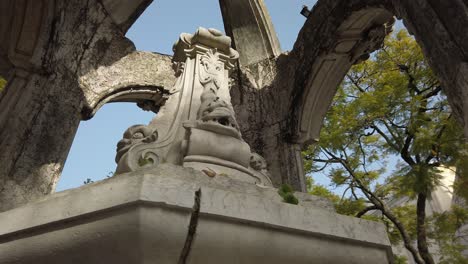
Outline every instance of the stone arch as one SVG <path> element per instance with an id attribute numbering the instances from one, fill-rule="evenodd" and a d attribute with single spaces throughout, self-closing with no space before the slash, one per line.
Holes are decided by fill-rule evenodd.
<path id="1" fill-rule="evenodd" d="M 89 71 L 85 74 L 79 77 L 79 82 L 80 88 L 83 92 L 83 102 L 80 109 L 82 121 L 93 119 L 95 115 L 105 104 L 112 103 L 136 103 L 136 105 L 144 110 L 151 111 L 157 113 L 160 107 L 164 105 L 169 96 L 172 94 L 170 90 L 173 86 L 175 82 L 175 72 L 172 66 L 172 56 L 151 52 L 133 51 L 119 58 L 111 60 L 110 62 Z M 113 55 L 112 46 L 109 54 Z M 125 123 L 118 121 L 114 123 Z M 64 158 L 68 159 L 69 155 Z M 124 133 L 124 129 L 120 132 Z"/>
<path id="2" fill-rule="evenodd" d="M 337 87 L 350 67 L 358 60 L 365 59 L 365 55 L 379 48 L 395 17 L 403 19 L 409 30 L 415 37 L 443 86 L 456 115 L 461 123 L 468 124 L 468 60 L 466 55 L 468 50 L 468 29 L 467 2 L 462 0 L 452 0 L 449 4 L 434 0 L 353 0 L 347 1 L 319 0 L 313 8 L 299 34 L 292 51 L 273 58 L 269 57 L 262 61 L 241 67 L 242 77 L 231 92 L 245 138 L 257 151 L 265 156 L 276 184 L 290 183 L 295 189 L 305 191 L 305 181 L 300 148 L 317 141 L 325 113 L 330 106 Z M 465 125 L 465 135 L 468 135 L 468 126 Z M 234 39 L 248 36 L 239 36 L 233 35 Z"/>
<path id="3" fill-rule="evenodd" d="M 171 56 L 156 53 L 135 51 L 123 57 L 110 65 L 100 67 L 95 70 L 88 73 L 84 76 L 80 77 L 80 86 L 84 92 L 85 102 L 81 112 L 83 120 L 87 120 L 93 117 L 94 115 L 104 104 L 114 102 L 136 102 L 142 109 L 156 111 L 164 103 L 170 93 L 169 89 L 175 82 L 174 70 L 172 68 Z"/>
<path id="4" fill-rule="evenodd" d="M 111 93 L 109 93 L 100 98 L 94 106 L 93 108 L 83 108 L 82 112 L 82 116 L 83 120 L 87 120 L 92 118 L 101 107 L 108 103 L 123 102 L 131 102 L 135 103 L 144 110 L 150 111 L 157 112 L 167 98 L 168 92 L 163 87 L 153 86 L 125 86 L 121 88 L 113 88 Z"/>
<path id="5" fill-rule="evenodd" d="M 466 123 L 468 116 L 466 109 L 468 104 L 467 97 L 468 85 L 466 56 L 468 49 L 468 41 L 464 39 L 468 32 L 467 28 L 449 27 L 445 26 L 449 18 L 443 16 L 448 4 L 435 3 L 431 0 L 409 1 L 364 0 L 348 1 L 336 1 L 322 0 L 317 3 L 313 9 L 299 35 L 298 39 L 290 56 L 291 61 L 297 62 L 295 69 L 294 84 L 291 89 L 292 99 L 290 106 L 289 127 L 289 139 L 295 143 L 306 145 L 318 140 L 323 119 L 331 103 L 338 86 L 352 65 L 367 57 L 369 53 L 380 48 L 384 38 L 389 32 L 387 27 L 393 25 L 393 15 L 403 19 L 410 32 L 416 38 L 431 66 L 439 78 L 442 84 L 456 115 L 461 123 Z M 467 9 L 467 5 L 459 1 L 455 1 L 461 10 Z M 430 20 L 435 24 L 435 30 L 429 30 Z M 459 15 L 460 19 L 468 22 L 468 17 Z M 420 9 L 426 12 L 417 13 Z M 465 135 L 468 133 L 465 125 Z"/>

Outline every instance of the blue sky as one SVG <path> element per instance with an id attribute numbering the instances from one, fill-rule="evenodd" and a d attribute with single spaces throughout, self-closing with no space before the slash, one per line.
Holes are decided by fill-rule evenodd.
<path id="1" fill-rule="evenodd" d="M 116 144 L 121 138 L 124 131 L 129 127 L 135 124 L 148 124 L 154 114 L 139 109 L 135 104 L 125 103 L 112 103 L 106 105 L 99 110 L 93 119 L 81 122 L 67 160 L 60 180 L 57 187 L 57 191 L 78 187 L 88 178 L 96 181 L 104 178 L 115 170 L 116 165 L 114 160 Z M 172 45 L 177 40 L 180 33 L 184 32 L 193 33 L 199 26 L 216 28 L 224 31 L 218 0 L 159 0 L 152 3 L 126 35 L 135 43 L 138 50 L 152 51 L 167 54 L 172 54 Z M 299 14 L 303 4 L 312 7 L 316 1 L 312 0 L 265 0 L 271 16 L 283 50 L 290 50 L 293 45 L 299 31 L 306 19 Z"/>

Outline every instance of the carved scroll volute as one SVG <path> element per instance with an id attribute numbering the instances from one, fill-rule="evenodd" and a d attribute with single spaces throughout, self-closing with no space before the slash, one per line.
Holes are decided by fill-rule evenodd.
<path id="1" fill-rule="evenodd" d="M 123 139 L 118 142 L 117 147 L 117 152 L 115 160 L 119 165 L 116 171 L 117 174 L 123 172 L 132 171 L 137 168 L 148 166 L 159 163 L 159 157 L 155 153 L 142 151 L 135 151 L 133 148 L 140 146 L 144 146 L 157 141 L 158 137 L 158 132 L 145 125 L 134 125 L 127 129 L 124 134 Z"/>

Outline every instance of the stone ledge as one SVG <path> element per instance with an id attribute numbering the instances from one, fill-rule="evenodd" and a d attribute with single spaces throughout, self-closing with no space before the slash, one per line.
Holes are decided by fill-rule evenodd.
<path id="1" fill-rule="evenodd" d="M 58 193 L 39 201 L 0 214 L 0 263 L 102 263 L 103 258 L 110 263 L 166 263 L 177 263 L 186 239 L 196 191 L 201 189 L 201 199 L 197 228 L 187 263 L 283 263 L 310 263 L 314 261 L 321 263 L 388 263 L 391 256 L 391 248 L 382 224 L 340 215 L 320 207 L 308 207 L 283 203 L 275 189 L 261 187 L 231 180 L 218 176 L 210 178 L 194 170 L 170 165 L 162 165 L 155 169 L 125 174 L 79 188 Z"/>

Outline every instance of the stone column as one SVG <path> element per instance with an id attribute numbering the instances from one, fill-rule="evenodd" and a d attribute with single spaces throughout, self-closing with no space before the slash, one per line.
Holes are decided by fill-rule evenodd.
<path id="1" fill-rule="evenodd" d="M 0 211 L 2 211 L 38 198 L 52 192 L 58 180 L 81 117 L 80 112 L 80 99 L 73 100 L 73 83 L 69 80 L 55 80 L 52 76 L 47 77 L 37 73 L 16 69 L 13 79 L 11 78 L 0 99 L 0 149 L 0 176 Z M 69 98 L 60 95 L 56 92 L 64 87 L 69 87 Z"/>
<path id="2" fill-rule="evenodd" d="M 233 39 L 233 46 L 240 54 L 239 60 L 241 65 L 245 66 L 269 58 L 278 56 L 281 52 L 281 48 L 268 12 L 263 0 L 219 0 L 223 18 L 226 34 Z"/>
<path id="3" fill-rule="evenodd" d="M 2 23 L 0 27 L 1 36 L 0 41 L 3 55 L 2 68 L 8 68 L 8 83 L 0 97 L 0 212 L 38 198 L 52 191 L 56 183 L 80 120 L 80 109 L 81 97 L 77 91 L 80 86 L 65 72 L 52 72 L 46 54 L 49 48 L 49 38 L 52 33 L 52 22 L 54 15 L 54 1 L 2 1 L 1 9 Z"/>

